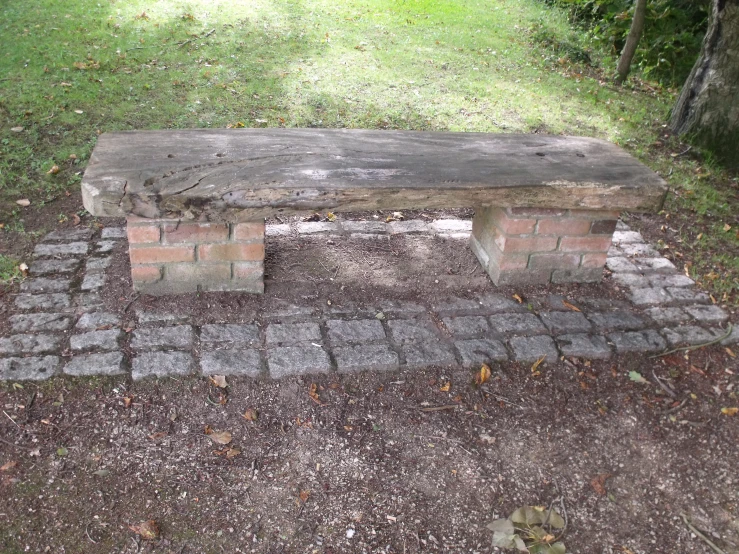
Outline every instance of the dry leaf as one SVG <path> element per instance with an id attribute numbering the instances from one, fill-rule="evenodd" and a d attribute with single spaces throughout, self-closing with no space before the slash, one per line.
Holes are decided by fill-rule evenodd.
<path id="1" fill-rule="evenodd" d="M 581 310 L 576 306 L 563 299 L 562 304 L 570 310 L 578 312 L 581 312 Z"/>
<path id="2" fill-rule="evenodd" d="M 544 355 L 541 357 L 532 365 L 531 370 L 534 375 L 538 375 L 541 373 L 537 370 L 546 357 L 546 355 Z"/>
<path id="3" fill-rule="evenodd" d="M 81 222 L 81 218 L 76 214 L 72 214 L 72 218 L 73 224 L 74 226 L 78 226 Z"/>
<path id="4" fill-rule="evenodd" d="M 725 224 L 723 228 L 724 231 L 727 232 L 731 230 L 732 228 L 732 226 L 728 224 Z"/>
<path id="5" fill-rule="evenodd" d="M 739 408 L 735 407 L 725 407 L 721 409 L 721 413 L 728 416 L 732 416 L 736 415 L 739 411 Z"/>
<path id="6" fill-rule="evenodd" d="M 725 350 L 730 357 L 734 358 L 736 357 L 736 354 L 728 347 L 726 347 Z"/>
<path id="7" fill-rule="evenodd" d="M 314 382 L 310 386 L 309 391 L 309 395 L 311 399 L 315 402 L 320 405 L 324 405 L 323 404 L 317 392 L 317 386 Z"/>
<path id="8" fill-rule="evenodd" d="M 11 461 L 6 463 L 2 466 L 0 466 L 0 471 L 4 472 L 9 470 L 13 468 L 17 465 L 17 461 Z"/>
<path id="9" fill-rule="evenodd" d="M 24 128 L 23 126 L 17 126 L 19 127 L 14 127 L 10 129 L 13 132 L 21 132 L 25 129 Z"/>
<path id="10" fill-rule="evenodd" d="M 60 169 L 58 165 L 53 165 L 50 170 L 45 173 L 54 175 L 58 173 L 59 173 Z"/>
<path id="11" fill-rule="evenodd" d="M 605 481 L 612 475 L 607 473 L 603 473 L 605 474 L 600 474 L 592 479 L 591 479 L 590 483 L 593 488 L 598 495 L 603 496 L 607 495 L 607 491 L 605 488 Z"/>
<path id="12" fill-rule="evenodd" d="M 82 114 L 85 112 L 82 110 L 77 109 L 73 111 L 78 114 Z"/>
<path id="13" fill-rule="evenodd" d="M 227 459 L 232 459 L 237 456 L 241 453 L 241 450 L 237 448 L 232 447 L 227 450 L 225 454 Z"/>
<path id="14" fill-rule="evenodd" d="M 226 381 L 226 377 L 222 375 L 214 375 L 210 376 L 210 382 L 215 386 L 221 388 L 225 388 L 228 386 Z"/>
<path id="15" fill-rule="evenodd" d="M 77 155 L 75 154 L 70 154 L 68 158 L 68 159 L 72 160 L 76 160 L 77 159 Z"/>
<path id="16" fill-rule="evenodd" d="M 447 382 L 442 386 L 440 387 L 440 391 L 445 392 L 449 392 L 449 391 L 451 387 L 451 382 Z"/>
<path id="17" fill-rule="evenodd" d="M 257 410 L 253 408 L 248 408 L 243 415 L 243 417 L 248 421 L 253 421 L 251 422 L 257 421 L 258 417 L 258 412 Z"/>
<path id="18" fill-rule="evenodd" d="M 160 532 L 157 523 L 153 520 L 149 520 L 136 525 L 129 525 L 129 529 L 130 529 L 137 534 L 144 540 L 154 540 L 158 538 Z"/>
<path id="19" fill-rule="evenodd" d="M 491 375 L 491 371 L 490 367 L 486 364 L 482 364 L 480 371 L 475 376 L 475 382 L 477 385 L 481 385 L 485 383 L 489 379 Z"/>
<path id="20" fill-rule="evenodd" d="M 310 490 L 301 490 L 299 494 L 299 498 L 304 504 L 308 499 L 310 495 Z"/>
<path id="21" fill-rule="evenodd" d="M 327 212 L 327 216 L 325 217 L 329 220 L 328 221 L 332 222 L 336 221 L 337 218 L 335 214 L 331 212 Z"/>
<path id="22" fill-rule="evenodd" d="M 512 296 L 519 304 L 523 303 L 523 299 L 517 294 L 513 294 Z"/>
<path id="23" fill-rule="evenodd" d="M 129 408 L 131 404 L 132 400 L 132 397 L 128 396 L 124 397 L 123 398 L 124 406 L 125 408 Z"/>
<path id="24" fill-rule="evenodd" d="M 149 434 L 148 438 L 155 441 L 163 438 L 168 435 L 167 434 L 166 432 L 155 432 L 157 433 Z"/>
<path id="25" fill-rule="evenodd" d="M 26 263 L 22 263 L 20 264 L 19 264 L 18 268 L 22 273 L 25 276 L 29 275 L 28 274 L 29 268 Z"/>
<path id="26" fill-rule="evenodd" d="M 225 445 L 230 443 L 232 439 L 231 433 L 227 431 L 212 431 L 212 429 L 210 433 L 206 433 L 210 439 L 214 442 L 218 444 Z"/>
<path id="27" fill-rule="evenodd" d="M 16 204 L 25 207 L 29 206 L 31 204 L 30 200 L 26 199 L 18 199 L 20 200 L 16 200 Z"/>

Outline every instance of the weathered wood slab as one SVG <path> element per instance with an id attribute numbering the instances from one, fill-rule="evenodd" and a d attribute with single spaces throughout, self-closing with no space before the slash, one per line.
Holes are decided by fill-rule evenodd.
<path id="1" fill-rule="evenodd" d="M 100 135 L 82 182 L 84 207 L 95 216 L 183 217 L 193 219 L 240 221 L 287 212 L 326 209 L 348 211 L 473 207 L 489 205 L 644 211 L 659 210 L 668 186 L 659 176 L 615 145 L 593 138 L 553 136 L 467 133 L 313 129 L 242 129 L 234 130 L 178 130 L 118 132 Z"/>

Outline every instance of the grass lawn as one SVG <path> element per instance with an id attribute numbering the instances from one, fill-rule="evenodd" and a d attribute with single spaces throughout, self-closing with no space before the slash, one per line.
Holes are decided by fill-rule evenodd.
<path id="1" fill-rule="evenodd" d="M 0 246 L 40 232 L 73 215 L 69 209 L 39 224 L 37 210 L 78 191 L 81 175 L 99 132 L 127 129 L 258 127 L 332 127 L 571 134 L 600 137 L 620 144 L 667 177 L 674 191 L 651 239 L 660 240 L 676 262 L 688 262 L 688 273 L 702 280 L 720 301 L 736 303 L 739 296 L 739 217 L 730 205 L 737 202 L 738 181 L 692 151 L 676 157 L 686 148 L 664 134 L 664 125 L 676 93 L 644 82 L 623 89 L 612 86 L 609 78 L 616 61 L 586 42 L 583 34 L 569 25 L 565 15 L 534 0 L 500 0 L 493 2 L 407 0 L 349 1 L 168 1 L 144 2 L 28 0 L 0 6 L 2 46 L 0 58 L 0 221 L 4 231 Z M 24 197 L 32 202 L 27 208 L 15 203 Z"/>

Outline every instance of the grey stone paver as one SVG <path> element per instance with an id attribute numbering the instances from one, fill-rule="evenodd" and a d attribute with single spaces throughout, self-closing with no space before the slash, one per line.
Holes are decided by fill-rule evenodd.
<path id="1" fill-rule="evenodd" d="M 696 306 L 687 306 L 682 309 L 695 319 L 704 323 L 720 323 L 728 320 L 729 316 L 728 313 L 719 307 L 714 305 L 700 305 Z"/>
<path id="2" fill-rule="evenodd" d="M 542 322 L 536 315 L 530 313 L 499 314 L 488 317 L 492 329 L 497 332 L 503 334 L 510 334 L 512 333 L 526 335 L 544 333 L 548 331 Z"/>
<path id="3" fill-rule="evenodd" d="M 0 359 L 0 380 L 44 380 L 50 378 L 58 372 L 61 359 L 59 356 L 50 356 L 21 358 L 16 357 Z"/>
<path id="4" fill-rule="evenodd" d="M 570 357 L 578 357 L 590 359 L 609 359 L 613 353 L 604 336 L 584 334 L 569 334 L 556 337 L 556 341 L 563 355 Z"/>
<path id="5" fill-rule="evenodd" d="M 61 335 L 40 334 L 36 335 L 30 334 L 19 334 L 0 338 L 0 354 L 5 355 L 38 354 L 53 353 L 60 350 L 64 339 Z"/>
<path id="6" fill-rule="evenodd" d="M 680 323 L 688 320 L 689 317 L 684 310 L 678 307 L 655 307 L 647 310 L 645 312 L 651 319 L 660 324 Z"/>
<path id="7" fill-rule="evenodd" d="M 299 222 L 296 227 L 299 234 L 319 234 L 336 233 L 340 227 L 336 222 Z"/>
<path id="8" fill-rule="evenodd" d="M 78 329 L 87 330 L 100 330 L 101 327 L 118 326 L 120 323 L 120 317 L 116 314 L 105 312 L 94 312 L 82 314 L 75 327 Z"/>
<path id="9" fill-rule="evenodd" d="M 86 310 L 91 310 L 103 306 L 104 304 L 103 300 L 97 292 L 85 292 L 74 295 L 73 300 L 75 306 L 82 308 Z"/>
<path id="10" fill-rule="evenodd" d="M 456 337 L 464 338 L 467 337 L 476 337 L 490 332 L 490 327 L 487 319 L 483 316 L 460 316 L 456 317 L 449 317 L 442 320 L 447 329 Z"/>
<path id="11" fill-rule="evenodd" d="M 637 273 L 638 269 L 636 265 L 630 261 L 630 259 L 623 257 L 611 257 L 607 259 L 606 264 L 606 268 L 611 271 L 615 273 Z"/>
<path id="12" fill-rule="evenodd" d="M 97 350 L 109 351 L 116 350 L 120 347 L 119 343 L 123 335 L 123 331 L 119 329 L 112 329 L 108 330 L 91 331 L 77 335 L 73 335 L 70 339 L 70 348 L 76 352 L 82 351 Z"/>
<path id="13" fill-rule="evenodd" d="M 422 221 L 418 220 L 409 220 L 405 221 L 393 221 L 388 224 L 391 234 L 421 233 L 427 233 L 429 230 L 428 225 Z"/>
<path id="14" fill-rule="evenodd" d="M 285 376 L 294 375 L 318 373 L 326 373 L 331 371 L 331 364 L 327 353 L 321 348 L 309 344 L 305 346 L 278 347 L 267 350 L 267 362 L 270 376 L 274 378 L 280 378 Z"/>
<path id="15" fill-rule="evenodd" d="M 107 375 L 115 375 L 124 374 L 126 371 L 124 367 L 124 355 L 120 352 L 106 352 L 80 355 L 74 356 L 65 366 L 63 370 L 65 374 L 76 376 Z"/>
<path id="16" fill-rule="evenodd" d="M 260 376 L 262 369 L 259 351 L 254 349 L 237 348 L 233 349 L 216 350 L 204 352 L 201 357 L 200 365 L 203 375 L 244 375 L 254 377 Z"/>
<path id="17" fill-rule="evenodd" d="M 469 235 L 472 229 L 472 220 L 448 219 L 439 219 L 433 221 L 429 224 L 429 228 L 436 233 L 447 234 L 465 234 Z"/>
<path id="18" fill-rule="evenodd" d="M 660 286 L 659 279 L 652 281 L 649 277 L 635 273 L 615 273 L 611 276 L 613 280 L 620 285 L 638 288 L 644 288 L 652 286 Z M 662 277 L 664 276 L 658 275 L 653 277 Z"/>
<path id="19" fill-rule="evenodd" d="M 189 316 L 185 314 L 181 314 L 169 312 L 160 313 L 162 312 L 137 311 L 138 322 L 142 325 L 167 324 L 169 325 L 185 323 L 189 321 Z"/>
<path id="20" fill-rule="evenodd" d="M 522 362 L 534 362 L 544 356 L 546 361 L 551 362 L 556 362 L 559 356 L 559 354 L 553 339 L 547 335 L 541 335 L 530 337 L 514 337 L 509 340 L 509 344 L 513 352 L 514 360 Z"/>
<path id="21" fill-rule="evenodd" d="M 59 260 L 42 260 L 34 261 L 31 265 L 29 271 L 30 275 L 56 275 L 62 273 L 71 273 L 76 269 L 80 262 L 78 259 L 63 259 Z"/>
<path id="22" fill-rule="evenodd" d="M 644 319 L 632 313 L 624 311 L 616 311 L 614 312 L 598 312 L 588 314 L 588 317 L 598 330 L 608 331 L 609 330 L 633 330 L 645 328 L 645 323 Z"/>
<path id="23" fill-rule="evenodd" d="M 67 279 L 55 279 L 39 277 L 40 278 L 35 278 L 27 279 L 21 283 L 20 289 L 22 292 L 33 293 L 38 293 L 42 292 L 47 293 L 60 292 L 69 291 L 71 284 L 71 280 Z"/>
<path id="24" fill-rule="evenodd" d="M 88 258 L 85 264 L 85 269 L 87 273 L 103 271 L 111 264 L 112 260 L 111 255 L 106 257 L 98 258 Z"/>
<path id="25" fill-rule="evenodd" d="M 689 325 L 683 325 L 675 328 L 666 328 L 662 330 L 670 346 L 679 346 L 700 344 L 711 341 L 721 336 L 726 333 L 718 333 L 712 332 L 701 327 Z"/>
<path id="26" fill-rule="evenodd" d="M 632 288 L 630 297 L 633 304 L 637 306 L 661 304 L 668 303 L 671 299 L 671 297 L 664 288 L 658 287 L 650 287 L 648 288 Z"/>
<path id="27" fill-rule="evenodd" d="M 397 353 L 390 349 L 387 344 L 365 344 L 367 345 L 346 346 L 334 348 L 333 354 L 337 364 L 337 368 L 339 372 L 350 372 L 370 370 L 386 371 L 387 370 L 395 370 L 399 368 L 399 359 Z"/>
<path id="28" fill-rule="evenodd" d="M 457 297 L 449 297 L 433 306 L 433 309 L 442 316 L 453 315 L 458 315 L 475 314 L 483 311 L 483 307 L 478 299 L 469 299 Z"/>
<path id="29" fill-rule="evenodd" d="M 406 360 L 406 365 L 410 368 L 423 368 L 431 366 L 442 366 L 456 364 L 456 359 L 453 350 L 449 345 L 441 342 L 412 342 L 404 345 L 402 349 Z"/>
<path id="30" fill-rule="evenodd" d="M 302 343 L 321 343 L 322 339 L 318 323 L 312 322 L 304 323 L 289 323 L 285 324 L 273 323 L 268 325 L 266 331 L 266 341 L 268 346 L 287 346 Z"/>
<path id="31" fill-rule="evenodd" d="M 71 242 L 73 243 L 57 244 L 38 244 L 35 248 L 33 254 L 37 257 L 53 257 L 57 256 L 62 257 L 72 256 L 76 255 L 79 256 L 87 254 L 89 246 L 88 242 Z"/>
<path id="32" fill-rule="evenodd" d="M 106 227 L 102 229 L 101 236 L 104 239 L 123 239 L 127 237 L 127 232 L 125 227 Z"/>
<path id="33" fill-rule="evenodd" d="M 614 232 L 612 240 L 614 244 L 618 245 L 620 244 L 639 243 L 643 242 L 643 238 L 641 234 L 637 232 L 629 230 L 624 231 L 618 230 Z"/>
<path id="34" fill-rule="evenodd" d="M 114 248 L 117 243 L 111 240 L 103 240 L 96 243 L 95 251 L 98 253 L 104 253 L 111 252 Z"/>
<path id="35" fill-rule="evenodd" d="M 625 243 L 620 246 L 621 253 L 628 257 L 654 257 L 659 256 L 659 253 L 649 245 L 641 243 Z"/>
<path id="36" fill-rule="evenodd" d="M 465 368 L 476 367 L 483 363 L 500 362 L 508 360 L 508 353 L 504 344 L 498 340 L 492 339 L 457 340 L 454 344 L 462 359 L 462 363 Z"/>
<path id="37" fill-rule="evenodd" d="M 512 299 L 499 294 L 484 294 L 479 298 L 479 303 L 484 309 L 486 313 L 502 313 L 525 312 L 526 308 L 524 305 Z"/>
<path id="38" fill-rule="evenodd" d="M 661 335 L 654 330 L 649 329 L 644 331 L 619 332 L 607 334 L 608 338 L 614 345 L 618 353 L 636 352 L 653 353 L 663 351 L 666 347 L 666 341 Z"/>
<path id="39" fill-rule="evenodd" d="M 398 344 L 402 344 L 410 342 L 438 340 L 440 335 L 438 330 L 434 324 L 429 320 L 425 319 L 419 319 L 417 320 L 390 320 L 388 323 L 394 342 Z"/>
<path id="40" fill-rule="evenodd" d="M 15 301 L 15 306 L 20 309 L 25 310 L 56 310 L 69 307 L 71 302 L 70 295 L 65 293 L 55 293 L 33 294 L 21 293 L 16 296 Z"/>
<path id="41" fill-rule="evenodd" d="M 686 275 L 678 274 L 668 275 L 660 274 L 650 275 L 646 277 L 652 286 L 669 287 L 690 287 L 696 283 Z"/>
<path id="42" fill-rule="evenodd" d="M 378 221 L 341 221 L 342 228 L 345 232 L 354 233 L 370 233 L 383 234 L 388 232 L 388 228 L 386 223 Z"/>
<path id="43" fill-rule="evenodd" d="M 92 229 L 86 228 L 78 228 L 76 229 L 58 229 L 47 234 L 43 239 L 43 241 L 82 241 L 91 240 L 93 233 Z"/>
<path id="44" fill-rule="evenodd" d="M 338 345 L 350 343 L 364 343 L 382 341 L 386 339 L 384 329 L 380 321 L 376 319 L 369 320 L 356 320 L 352 321 L 338 320 L 330 320 L 326 322 L 329 340 L 332 345 Z"/>
<path id="45" fill-rule="evenodd" d="M 709 296 L 705 293 L 682 287 L 667 287 L 666 289 L 670 295 L 672 303 L 691 304 L 709 304 L 711 301 Z"/>
<path id="46" fill-rule="evenodd" d="M 62 313 L 37 313 L 35 314 L 18 314 L 14 315 L 9 318 L 13 331 L 18 332 L 47 331 L 62 331 L 71 328 L 73 323 L 73 318 L 71 315 Z"/>
<path id="47" fill-rule="evenodd" d="M 739 326 L 734 325 L 731 332 L 728 337 L 724 338 L 721 342 L 722 345 L 727 346 L 739 343 Z M 729 329 L 725 330 L 722 330 L 721 336 L 725 336 Z"/>
<path id="48" fill-rule="evenodd" d="M 194 331 L 192 326 L 186 325 L 179 325 L 181 326 L 141 328 L 137 329 L 133 332 L 133 337 L 131 343 L 132 348 L 137 349 L 148 350 L 174 348 L 175 349 L 187 349 L 192 348 L 194 339 Z"/>
<path id="49" fill-rule="evenodd" d="M 257 345 L 260 341 L 258 325 L 250 324 L 206 324 L 201 327 L 200 339 L 202 344 L 209 343 L 229 343 L 243 345 Z"/>
<path id="50" fill-rule="evenodd" d="M 137 380 L 148 377 L 163 377 L 171 375 L 187 375 L 195 373 L 196 369 L 196 364 L 192 354 L 185 352 L 148 352 L 139 354 L 133 359 L 132 366 L 132 379 Z"/>
<path id="51" fill-rule="evenodd" d="M 592 325 L 581 312 L 568 311 L 570 312 L 543 312 L 539 314 L 541 319 L 550 332 L 554 334 L 581 333 L 588 333 L 592 329 Z"/>
<path id="52" fill-rule="evenodd" d="M 81 290 L 86 291 L 95 290 L 100 288 L 104 286 L 106 281 L 106 277 L 104 273 L 90 273 L 86 274 L 81 285 Z"/>
<path id="53" fill-rule="evenodd" d="M 674 264 L 665 258 L 652 258 L 641 257 L 632 259 L 640 271 L 645 272 L 673 273 L 677 270 Z"/>

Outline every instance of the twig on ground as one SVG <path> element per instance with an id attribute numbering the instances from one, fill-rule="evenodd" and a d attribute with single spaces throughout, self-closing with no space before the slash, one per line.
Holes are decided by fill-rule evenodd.
<path id="1" fill-rule="evenodd" d="M 686 514 L 681 512 L 681 517 L 686 525 L 696 536 L 700 538 L 708 545 L 718 554 L 726 554 L 726 552 L 720 548 L 695 527 L 690 523 Z"/>
<path id="2" fill-rule="evenodd" d="M 132 299 L 127 303 L 123 310 L 123 313 L 127 312 L 127 311 L 134 302 L 140 297 L 140 293 L 136 293 Z"/>
<path id="3" fill-rule="evenodd" d="M 688 146 L 685 150 L 675 155 L 674 157 L 679 157 L 684 155 L 688 153 L 692 148 L 692 146 Z"/>
<path id="4" fill-rule="evenodd" d="M 670 397 L 675 398 L 677 397 L 676 393 L 665 383 L 663 383 L 661 379 L 657 376 L 654 370 L 652 370 L 652 373 L 655 380 L 662 390 L 670 396 Z"/>
<path id="5" fill-rule="evenodd" d="M 5 410 L 3 410 L 3 414 L 15 425 L 20 429 L 21 429 L 17 422 L 10 417 Z"/>
<path id="6" fill-rule="evenodd" d="M 97 541 L 93 540 L 89 533 L 89 523 L 87 523 L 85 529 L 86 534 L 88 539 L 94 544 L 97 544 Z"/>
<path id="7" fill-rule="evenodd" d="M 669 415 L 678 411 L 684 407 L 688 400 L 686 397 L 679 405 L 669 409 L 662 412 L 663 415 Z"/>
<path id="8" fill-rule="evenodd" d="M 6 440 L 1 437 L 0 438 L 0 442 L 1 442 L 10 446 L 25 450 L 32 450 L 32 448 L 21 445 L 16 444 L 12 442 Z"/>
<path id="9" fill-rule="evenodd" d="M 708 346 L 718 343 L 724 340 L 730 336 L 733 330 L 733 325 L 729 322 L 727 332 L 723 336 L 719 337 L 707 342 L 695 345 L 688 346 L 684 347 L 680 347 L 663 352 L 655 355 L 649 356 L 650 359 L 655 358 L 662 357 L 676 352 L 683 351 L 690 351 L 696 349 L 702 348 Z"/>

